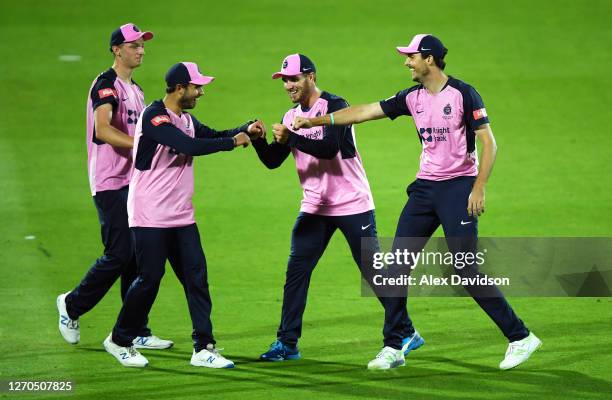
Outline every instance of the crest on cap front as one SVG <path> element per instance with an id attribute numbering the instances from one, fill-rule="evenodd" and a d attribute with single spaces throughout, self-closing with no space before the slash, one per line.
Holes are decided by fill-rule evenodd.
<path id="1" fill-rule="evenodd" d="M 277 72 L 272 75 L 272 79 L 277 79 L 283 76 L 294 76 L 298 75 L 302 73 L 301 68 L 301 63 L 299 54 L 293 54 L 286 57 L 283 61 L 281 66 L 281 70 Z"/>

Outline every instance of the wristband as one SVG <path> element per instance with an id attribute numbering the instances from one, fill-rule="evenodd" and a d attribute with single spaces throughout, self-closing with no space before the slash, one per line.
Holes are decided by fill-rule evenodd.
<path id="1" fill-rule="evenodd" d="M 333 126 L 334 124 L 334 117 L 332 112 L 330 115 L 329 113 L 330 121 L 330 126 Z"/>

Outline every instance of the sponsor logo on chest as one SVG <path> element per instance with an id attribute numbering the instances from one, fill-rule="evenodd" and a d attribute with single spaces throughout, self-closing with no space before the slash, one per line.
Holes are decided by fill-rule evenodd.
<path id="1" fill-rule="evenodd" d="M 321 127 L 315 127 L 305 130 L 300 130 L 300 134 L 304 137 L 309 139 L 320 140 L 323 138 L 323 128 Z"/>
<path id="2" fill-rule="evenodd" d="M 447 127 L 443 127 L 433 128 L 430 127 L 426 128 L 419 128 L 419 134 L 424 142 L 447 142 L 447 137 L 446 135 L 450 133 L 450 129 Z"/>

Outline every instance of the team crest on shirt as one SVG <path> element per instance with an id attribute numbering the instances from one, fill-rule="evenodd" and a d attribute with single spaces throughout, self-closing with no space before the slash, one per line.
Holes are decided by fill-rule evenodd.
<path id="1" fill-rule="evenodd" d="M 452 117 L 452 108 L 449 102 L 443 109 L 443 118 L 446 119 L 451 119 Z"/>
<path id="2" fill-rule="evenodd" d="M 167 115 L 162 115 L 164 114 L 160 115 L 159 115 L 151 119 L 151 123 L 155 126 L 158 126 L 162 124 L 163 123 L 171 123 L 171 120 L 169 116 Z"/>
<path id="3" fill-rule="evenodd" d="M 117 94 L 116 90 L 111 88 L 104 88 L 106 89 L 102 89 L 98 90 L 98 95 L 100 99 L 102 99 L 110 96 L 117 97 L 118 97 Z"/>

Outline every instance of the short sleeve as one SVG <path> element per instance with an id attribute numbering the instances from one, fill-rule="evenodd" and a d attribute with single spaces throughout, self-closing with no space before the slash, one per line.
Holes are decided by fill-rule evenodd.
<path id="1" fill-rule="evenodd" d="M 92 102 L 92 106 L 93 110 L 104 104 L 111 104 L 114 111 L 118 105 L 118 96 L 116 88 L 114 86 L 114 82 L 109 79 L 101 78 L 95 84 L 92 89 L 90 94 Z"/>
<path id="2" fill-rule="evenodd" d="M 411 113 L 407 105 L 406 101 L 409 90 L 407 89 L 399 92 L 393 96 L 381 101 L 380 102 L 381 107 L 386 116 L 392 120 L 393 120 L 399 116 L 404 115 L 411 116 Z"/>
<path id="3" fill-rule="evenodd" d="M 488 116 L 482 99 L 479 93 L 471 86 L 467 86 L 467 89 L 463 92 L 464 100 L 464 112 L 466 125 L 470 130 L 474 131 L 481 125 L 489 123 Z"/>

